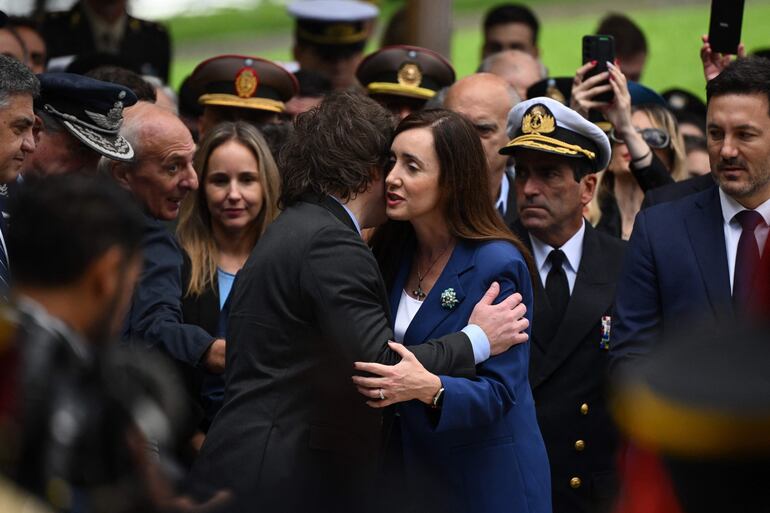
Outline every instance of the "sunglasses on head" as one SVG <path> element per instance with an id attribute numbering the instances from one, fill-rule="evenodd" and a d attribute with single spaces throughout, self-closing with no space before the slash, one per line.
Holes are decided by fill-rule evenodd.
<path id="1" fill-rule="evenodd" d="M 670 138 L 669 134 L 662 130 L 654 128 L 646 128 L 644 129 L 636 129 L 637 133 L 639 133 L 650 148 L 657 149 L 661 149 L 668 148 L 670 143 Z M 609 133 L 610 138 L 614 143 L 624 144 L 623 140 L 617 136 L 613 128 Z"/>

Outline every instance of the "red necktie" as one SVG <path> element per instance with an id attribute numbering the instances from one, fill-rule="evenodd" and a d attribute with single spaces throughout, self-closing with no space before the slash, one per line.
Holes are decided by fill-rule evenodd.
<path id="1" fill-rule="evenodd" d="M 765 220 L 758 212 L 751 210 L 743 210 L 735 215 L 734 219 L 742 226 L 742 232 L 738 244 L 736 256 L 733 286 L 733 301 L 738 311 L 744 311 L 750 308 L 753 285 L 756 274 L 759 270 L 760 254 L 755 234 L 756 227 Z"/>

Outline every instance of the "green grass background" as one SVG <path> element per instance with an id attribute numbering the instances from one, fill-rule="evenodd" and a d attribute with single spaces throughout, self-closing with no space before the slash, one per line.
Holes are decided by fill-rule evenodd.
<path id="1" fill-rule="evenodd" d="M 645 84 L 659 91 L 672 87 L 682 87 L 703 96 L 704 86 L 699 56 L 700 35 L 708 31 L 709 13 L 709 2 L 704 0 L 703 5 L 664 7 L 653 9 L 624 9 L 631 2 L 619 2 L 612 10 L 627 13 L 641 26 L 647 36 L 650 52 L 643 80 Z M 550 16 L 543 19 L 540 38 L 541 56 L 552 76 L 572 75 L 580 63 L 582 35 L 593 32 L 606 9 L 589 5 L 585 7 L 586 14 L 574 15 L 579 0 L 542 0 L 533 3 L 535 10 L 548 4 Z M 249 11 L 224 11 L 208 17 L 180 18 L 169 20 L 170 29 L 177 48 L 189 42 L 208 38 L 226 42 L 228 38 L 243 38 L 257 33 L 264 37 L 272 33 L 286 33 L 291 30 L 291 21 L 285 13 L 284 7 L 269 3 Z M 770 1 L 748 0 L 744 15 L 742 38 L 749 51 L 770 46 Z M 480 27 L 471 26 L 454 31 L 452 42 L 452 61 L 460 77 L 473 73 L 478 64 L 481 41 Z M 471 11 L 482 12 L 495 1 L 455 0 L 455 18 L 456 24 Z M 172 68 L 172 84 L 177 85 L 205 55 L 199 58 L 176 59 Z M 259 54 L 269 59 L 290 60 L 290 48 L 280 48 Z M 384 4 L 382 20 L 386 20 L 399 4 L 392 2 Z M 559 5 L 565 5 L 565 14 L 559 14 Z"/>

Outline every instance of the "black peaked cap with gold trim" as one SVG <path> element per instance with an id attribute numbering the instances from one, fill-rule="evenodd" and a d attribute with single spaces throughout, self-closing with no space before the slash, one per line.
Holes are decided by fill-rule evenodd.
<path id="1" fill-rule="evenodd" d="M 335 48 L 341 49 L 350 48 L 362 51 L 367 40 L 371 34 L 372 28 L 372 22 L 379 14 L 379 9 L 370 3 L 356 0 L 299 0 L 288 5 L 287 10 L 290 15 L 296 19 L 295 35 L 298 41 L 311 44 L 331 50 Z"/>
<path id="2" fill-rule="evenodd" d="M 370 95 L 381 94 L 429 100 L 441 89 L 455 83 L 455 71 L 449 62 L 439 54 L 431 50 L 414 46 L 398 45 L 383 48 L 367 56 L 358 67 L 356 74 L 358 80 L 367 90 Z"/>
<path id="3" fill-rule="evenodd" d="M 545 152 L 571 158 L 581 158 L 587 160 L 595 172 L 605 169 L 610 162 L 611 150 L 608 138 L 601 129 L 558 101 L 544 97 L 538 97 L 519 103 L 508 114 L 507 131 L 512 140 L 498 152 L 502 154 L 514 154 L 517 149 L 526 149 Z"/>
<path id="4" fill-rule="evenodd" d="M 239 55 L 221 55 L 201 62 L 195 69 L 190 78 L 190 86 L 200 105 L 244 108 L 275 112 L 283 112 L 287 101 L 297 94 L 298 86 L 296 79 L 292 74 L 274 62 L 256 57 Z"/>

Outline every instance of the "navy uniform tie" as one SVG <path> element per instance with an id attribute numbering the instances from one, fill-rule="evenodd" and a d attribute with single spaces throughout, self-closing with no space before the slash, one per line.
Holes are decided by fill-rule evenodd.
<path id="1" fill-rule="evenodd" d="M 758 212 L 751 210 L 743 210 L 735 215 L 734 219 L 740 224 L 742 229 L 737 248 L 733 284 L 733 302 L 738 309 L 743 310 L 750 306 L 753 278 L 759 267 L 760 259 L 760 253 L 755 234 L 756 227 L 765 220 Z"/>
<path id="2" fill-rule="evenodd" d="M 564 317 L 570 297 L 569 286 L 563 264 L 565 260 L 565 254 L 559 249 L 553 249 L 548 256 L 551 266 L 546 281 L 545 290 L 551 306 L 554 315 L 555 325 L 559 325 Z"/>

